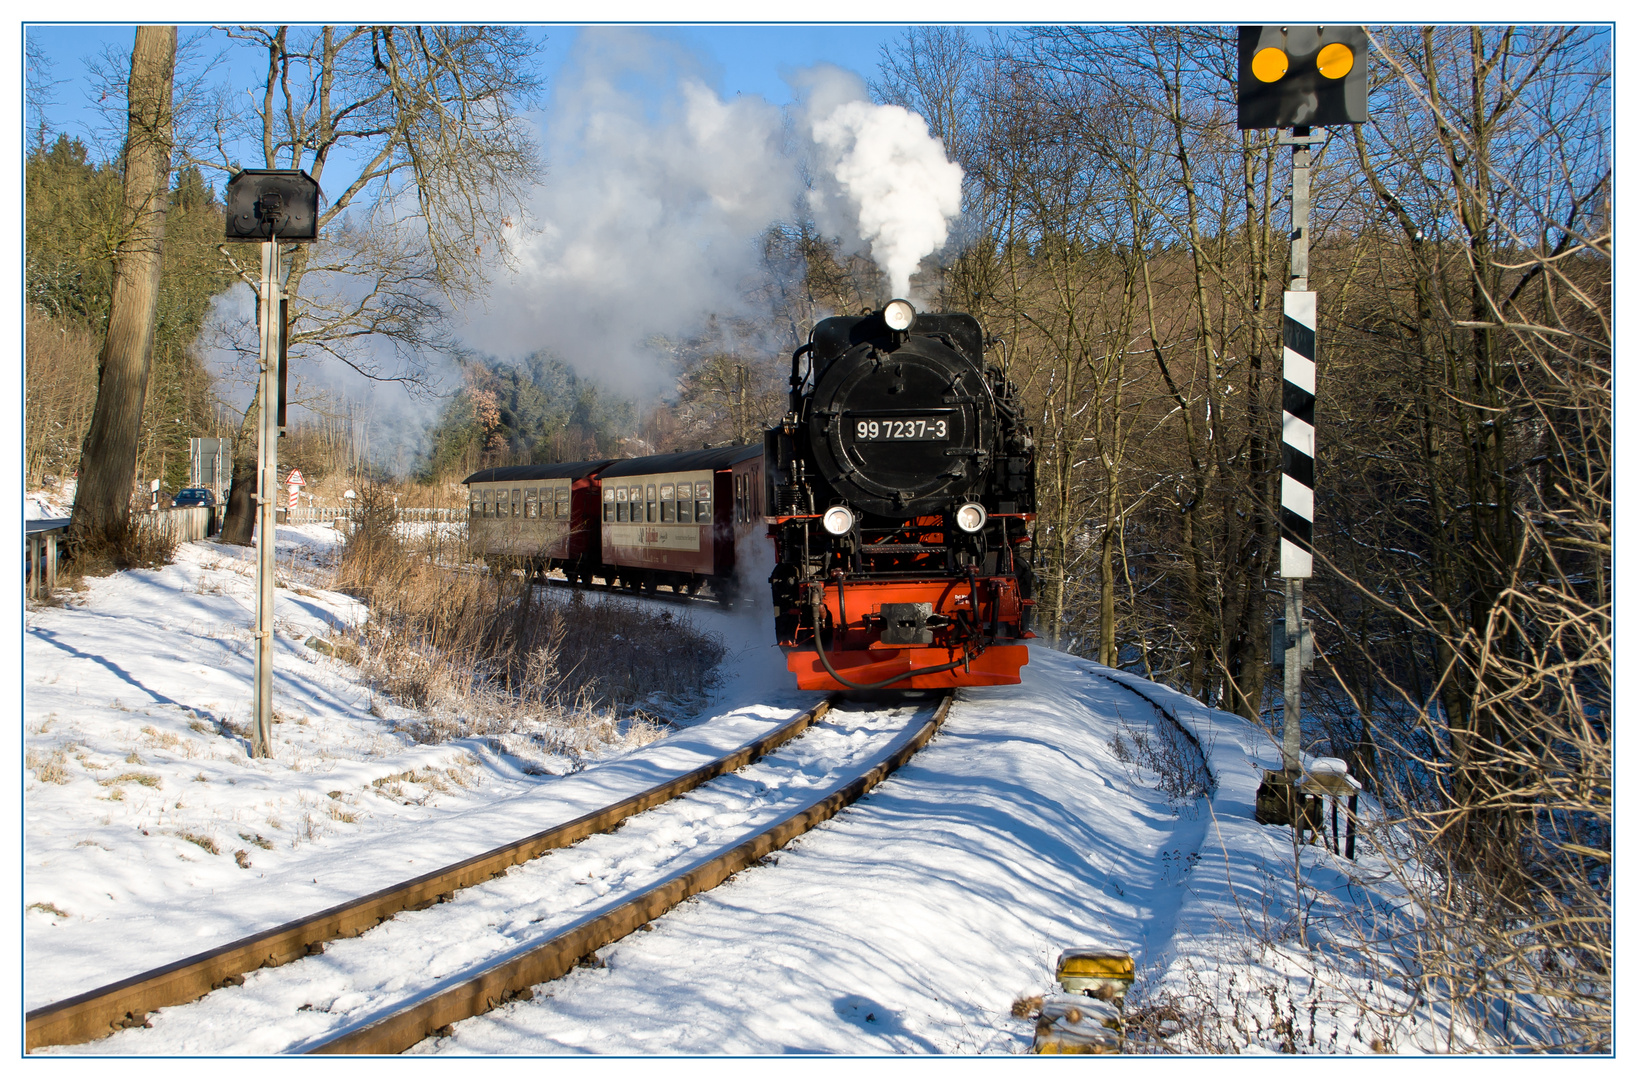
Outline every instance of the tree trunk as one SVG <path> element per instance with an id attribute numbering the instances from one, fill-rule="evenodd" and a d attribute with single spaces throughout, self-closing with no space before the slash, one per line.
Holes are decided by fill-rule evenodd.
<path id="1" fill-rule="evenodd" d="M 123 233 L 116 251 L 108 327 L 99 362 L 96 404 L 81 454 L 80 476 L 70 529 L 76 543 L 95 536 L 109 537 L 123 531 L 129 515 L 141 423 L 152 356 L 173 137 L 172 93 L 177 35 L 175 27 L 141 26 L 136 28 L 128 93 L 128 136 L 125 156 Z"/>
<path id="2" fill-rule="evenodd" d="M 219 541 L 244 546 L 253 543 L 256 514 L 256 497 L 258 486 L 258 474 L 260 389 L 258 380 L 258 387 L 243 417 L 234 444 L 231 482 Z"/>

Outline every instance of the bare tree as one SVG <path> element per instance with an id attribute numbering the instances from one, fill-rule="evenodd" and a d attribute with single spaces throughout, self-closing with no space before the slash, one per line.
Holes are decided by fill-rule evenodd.
<path id="1" fill-rule="evenodd" d="M 76 543 L 112 541 L 128 523 L 140 428 L 152 356 L 173 140 L 172 96 L 177 39 L 175 27 L 143 26 L 136 29 L 128 89 L 128 135 L 125 148 L 123 235 L 117 247 L 107 333 L 98 364 L 97 402 L 81 453 L 80 478 L 70 527 Z"/>
<path id="2" fill-rule="evenodd" d="M 470 299 L 482 291 L 484 267 L 507 254 L 507 235 L 519 222 L 522 203 L 539 170 L 522 111 L 538 86 L 532 70 L 537 45 L 523 28 L 471 26 L 373 26 L 300 28 L 239 26 L 224 32 L 266 54 L 266 78 L 248 109 L 232 94 L 221 94 L 204 130 L 194 134 L 189 160 L 230 175 L 242 168 L 237 149 L 248 139 L 259 148 L 259 168 L 305 168 L 324 188 L 327 201 L 320 214 L 321 242 L 292 250 L 285 291 L 290 300 L 289 347 L 293 357 L 329 356 L 371 379 L 420 386 L 426 381 L 426 356 L 452 347 L 443 327 L 448 299 Z M 254 478 L 254 433 L 260 402 L 251 399 L 235 450 L 234 487 L 224 539 L 247 543 L 252 532 L 248 510 Z M 236 344 L 248 356 L 257 348 L 245 324 Z M 358 169 L 336 181 L 333 168 Z"/>

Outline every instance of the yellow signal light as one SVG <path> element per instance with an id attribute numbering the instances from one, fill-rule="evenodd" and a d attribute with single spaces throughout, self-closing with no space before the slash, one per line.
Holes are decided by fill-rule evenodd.
<path id="1" fill-rule="evenodd" d="M 1254 76 L 1261 82 L 1272 83 L 1283 77 L 1289 69 L 1289 59 L 1283 51 L 1270 46 L 1257 52 L 1252 60 L 1251 68 Z"/>
<path id="2" fill-rule="evenodd" d="M 1317 65 L 1321 75 L 1331 80 L 1341 79 L 1351 71 L 1354 63 L 1354 54 L 1348 46 L 1338 43 L 1331 43 L 1321 49 L 1317 58 Z"/>

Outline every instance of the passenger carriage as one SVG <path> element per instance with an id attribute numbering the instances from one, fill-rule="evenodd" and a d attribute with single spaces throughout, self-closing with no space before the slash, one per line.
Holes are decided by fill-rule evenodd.
<path id="1" fill-rule="evenodd" d="M 469 544 L 473 555 L 491 563 L 506 561 L 539 571 L 561 569 L 572 583 L 589 585 L 598 577 L 608 584 L 650 591 L 663 587 L 692 596 L 704 585 L 718 598 L 732 599 L 739 543 L 761 541 L 765 532 L 761 445 L 741 445 L 628 459 L 492 468 L 469 475 Z"/>
<path id="2" fill-rule="evenodd" d="M 614 462 L 601 472 L 601 558 L 604 566 L 614 568 L 622 584 L 651 591 L 662 585 L 691 595 L 705 584 L 719 597 L 731 595 L 736 564 L 736 545 L 742 536 L 762 531 L 762 446 L 752 445 L 690 451 Z"/>
<path id="3" fill-rule="evenodd" d="M 510 560 L 533 565 L 542 570 L 561 569 L 571 582 L 589 583 L 601 560 L 598 471 L 613 463 L 609 459 L 588 462 L 502 467 L 481 470 L 465 479 L 469 490 L 469 548 L 474 556 L 490 561 Z"/>

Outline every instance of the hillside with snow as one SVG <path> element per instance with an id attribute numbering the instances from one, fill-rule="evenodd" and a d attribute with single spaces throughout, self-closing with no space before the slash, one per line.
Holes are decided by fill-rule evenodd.
<path id="1" fill-rule="evenodd" d="M 863 801 L 768 860 L 599 953 L 597 962 L 416 1048 L 424 1053 L 633 1054 L 1023 1054 L 1032 1041 L 1027 999 L 1050 992 L 1060 951 L 1090 943 L 1129 950 L 1139 973 L 1128 1011 L 1145 1026 L 1148 1050 L 1355 1053 L 1443 1049 L 1429 1024 L 1390 1020 L 1394 980 L 1346 943 L 1365 928 L 1360 912 L 1391 900 L 1385 866 L 1291 845 L 1290 830 L 1256 825 L 1251 810 L 1261 767 L 1278 762 L 1277 748 L 1254 726 L 1136 677 L 1036 645 L 1020 686 L 963 690 L 930 745 Z M 181 545 L 173 565 L 85 581 L 84 591 L 27 611 L 24 638 L 24 999 L 30 1009 L 348 899 L 575 816 L 756 737 L 818 699 L 793 689 L 765 614 L 695 605 L 690 618 L 728 647 L 704 706 L 659 739 L 635 726 L 573 762 L 500 737 L 417 742 L 414 712 L 368 688 L 352 666 L 308 644 L 368 616 L 358 601 L 322 587 L 335 533 L 316 527 L 279 529 L 274 757 L 248 757 L 254 571 L 250 551 L 207 542 Z M 657 827 L 632 826 L 541 859 L 542 890 L 600 896 L 689 846 L 729 836 L 768 790 L 872 752 L 876 719 L 842 714 L 800 740 L 812 762 L 775 781 L 748 770 Z M 153 1014 L 149 1026 L 59 1053 L 272 1053 L 308 1031 L 257 988 L 261 971 L 199 1004 Z M 458 968 L 469 942 L 453 931 L 400 955 L 389 942 L 426 913 L 411 913 L 347 944 L 412 977 L 424 967 Z M 362 1002 L 339 948 L 312 958 L 299 1013 L 344 1014 Z M 471 906 L 473 932 L 526 940 L 529 919 L 486 916 L 478 898 L 439 907 Z M 1190 752 L 1209 770 L 1178 781 Z"/>

